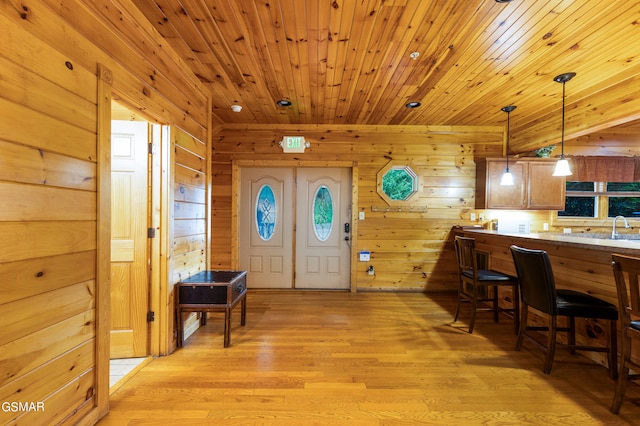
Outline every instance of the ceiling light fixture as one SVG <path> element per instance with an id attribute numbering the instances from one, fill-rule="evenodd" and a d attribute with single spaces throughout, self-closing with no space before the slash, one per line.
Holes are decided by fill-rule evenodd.
<path id="1" fill-rule="evenodd" d="M 568 160 L 565 159 L 564 154 L 564 144 L 565 122 L 565 86 L 566 82 L 572 79 L 576 74 L 575 72 L 568 72 L 554 77 L 554 81 L 562 84 L 563 89 L 562 94 L 562 116 L 561 139 L 561 154 L 560 158 L 557 163 L 553 176 L 567 176 L 572 175 L 569 165 Z"/>
<path id="2" fill-rule="evenodd" d="M 414 102 L 410 102 L 405 105 L 407 109 L 408 108 L 411 109 L 420 107 L 421 105 L 421 103 L 416 101 L 412 101 Z"/>
<path id="3" fill-rule="evenodd" d="M 231 105 L 231 107 L 232 111 L 237 113 L 241 112 L 242 108 L 242 106 L 238 105 Z"/>
<path id="4" fill-rule="evenodd" d="M 500 185 L 514 185 L 513 175 L 511 173 L 509 169 L 509 165 L 508 161 L 509 155 L 510 128 L 510 113 L 517 107 L 513 105 L 503 107 L 501 110 L 507 113 L 508 119 L 507 127 L 506 146 L 506 169 L 501 179 Z"/>
<path id="5" fill-rule="evenodd" d="M 287 107 L 292 105 L 291 101 L 290 101 L 286 99 L 281 99 L 276 102 L 277 105 L 283 107 Z"/>
<path id="6" fill-rule="evenodd" d="M 514 0 L 494 0 L 498 3 L 509 3 L 513 1 Z"/>
<path id="7" fill-rule="evenodd" d="M 419 56 L 419 52 L 415 51 L 413 52 L 409 55 L 411 59 L 416 60 Z"/>

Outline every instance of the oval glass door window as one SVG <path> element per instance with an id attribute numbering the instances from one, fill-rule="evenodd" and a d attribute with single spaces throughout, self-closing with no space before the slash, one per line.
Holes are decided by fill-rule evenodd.
<path id="1" fill-rule="evenodd" d="M 331 232 L 334 220 L 332 195 L 326 186 L 322 186 L 318 188 L 314 197 L 313 206 L 313 224 L 316 237 L 321 241 L 325 241 L 328 239 Z"/>
<path id="2" fill-rule="evenodd" d="M 274 234 L 277 215 L 277 207 L 273 190 L 269 185 L 265 185 L 259 190 L 256 205 L 256 215 L 255 215 L 257 231 L 261 239 L 268 241 Z"/>

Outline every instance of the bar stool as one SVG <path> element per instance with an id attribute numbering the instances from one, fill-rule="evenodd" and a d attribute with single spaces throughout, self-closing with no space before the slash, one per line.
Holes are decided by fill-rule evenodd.
<path id="1" fill-rule="evenodd" d="M 456 236 L 454 242 L 458 264 L 459 285 L 458 294 L 458 299 L 454 318 L 454 322 L 458 320 L 461 302 L 472 302 L 472 312 L 468 332 L 472 334 L 477 311 L 490 311 L 494 313 L 494 321 L 498 322 L 499 312 L 512 312 L 514 320 L 514 332 L 518 331 L 519 315 L 519 306 L 518 283 L 517 278 L 506 274 L 491 270 L 479 268 L 474 238 Z M 512 287 L 513 308 L 501 308 L 498 303 L 498 286 L 508 286 Z M 479 308 L 479 302 L 491 302 L 492 306 L 488 308 Z M 488 287 L 493 287 L 493 293 L 491 297 L 486 297 Z M 483 288 L 485 294 L 479 293 Z"/>
<path id="2" fill-rule="evenodd" d="M 640 268 L 640 259 L 612 253 L 612 265 L 616 286 L 622 323 L 621 328 L 622 333 L 620 363 L 620 369 L 615 393 L 610 410 L 613 414 L 618 414 L 624 397 L 628 380 L 640 380 L 640 374 L 629 374 L 630 367 L 636 372 L 640 372 L 640 363 L 631 359 L 632 340 L 640 341 L 640 290 L 639 286 Z M 628 285 L 626 278 L 628 276 Z"/>
<path id="3" fill-rule="evenodd" d="M 587 294 L 570 290 L 556 289 L 552 269 L 547 252 L 543 250 L 533 250 L 511 245 L 511 250 L 520 284 L 522 303 L 521 321 L 515 350 L 520 351 L 525 336 L 545 350 L 546 354 L 543 370 L 544 374 L 549 374 L 551 370 L 556 346 L 556 332 L 569 332 L 568 345 L 561 345 L 569 348 L 572 354 L 577 350 L 603 352 L 607 352 L 608 356 L 609 375 L 615 379 L 617 375 L 617 324 L 618 312 L 614 305 Z M 595 346 L 584 346 L 576 345 L 575 334 L 575 317 L 609 320 L 610 330 L 607 336 L 607 347 Z M 529 306 L 549 316 L 549 327 L 528 326 L 527 322 Z M 527 330 L 548 331 L 546 346 L 527 333 Z M 565 316 L 569 318 L 569 327 L 557 327 L 557 316 Z"/>

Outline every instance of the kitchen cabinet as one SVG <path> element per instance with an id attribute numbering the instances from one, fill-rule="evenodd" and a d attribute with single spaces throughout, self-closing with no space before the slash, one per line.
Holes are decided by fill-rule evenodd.
<path id="1" fill-rule="evenodd" d="M 514 159 L 509 161 L 509 168 L 514 178 L 514 186 L 499 185 L 506 168 L 506 161 L 503 157 L 498 159 L 479 159 L 476 163 L 476 209 L 530 210 L 564 210 L 565 200 L 565 177 L 553 176 L 556 160 L 540 158 Z"/>

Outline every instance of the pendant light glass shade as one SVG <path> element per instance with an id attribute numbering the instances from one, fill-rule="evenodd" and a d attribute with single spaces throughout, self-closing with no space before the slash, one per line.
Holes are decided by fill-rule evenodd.
<path id="1" fill-rule="evenodd" d="M 507 168 L 505 172 L 502 176 L 500 183 L 500 185 L 506 186 L 510 186 L 514 185 L 514 181 L 512 173 Z"/>
<path id="2" fill-rule="evenodd" d="M 572 175 L 568 161 L 567 159 L 561 158 L 556 164 L 555 170 L 554 171 L 553 176 L 568 176 Z"/>
<path id="3" fill-rule="evenodd" d="M 562 84 L 563 89 L 562 96 L 562 117 L 561 140 L 561 154 L 560 158 L 557 163 L 553 176 L 568 176 L 572 175 L 568 161 L 564 156 L 564 136 L 565 114 L 565 86 L 566 82 L 572 79 L 577 73 L 572 72 L 568 72 L 554 77 L 554 81 Z"/>
<path id="4" fill-rule="evenodd" d="M 512 105 L 510 106 L 504 106 L 501 110 L 507 113 L 508 117 L 507 131 L 506 144 L 506 168 L 505 172 L 501 178 L 500 185 L 509 186 L 514 185 L 514 180 L 512 175 L 509 170 L 509 152 L 510 130 L 510 113 L 517 107 Z"/>

